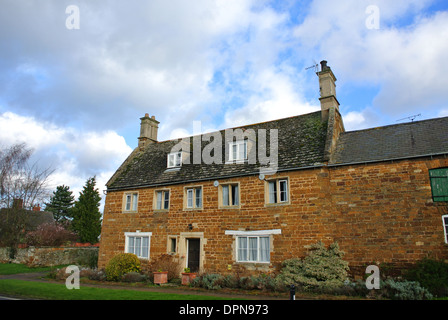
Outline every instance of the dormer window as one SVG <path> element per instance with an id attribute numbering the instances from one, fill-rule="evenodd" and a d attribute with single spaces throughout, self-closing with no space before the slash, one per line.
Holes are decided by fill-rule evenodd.
<path id="1" fill-rule="evenodd" d="M 229 143 L 229 162 L 233 162 L 235 161 L 242 162 L 246 160 L 247 160 L 247 140 L 241 140 L 237 141 L 234 141 Z"/>
<path id="2" fill-rule="evenodd" d="M 169 153 L 167 159 L 167 168 L 176 168 L 181 167 L 182 163 L 182 152 L 172 152 L 174 153 Z"/>

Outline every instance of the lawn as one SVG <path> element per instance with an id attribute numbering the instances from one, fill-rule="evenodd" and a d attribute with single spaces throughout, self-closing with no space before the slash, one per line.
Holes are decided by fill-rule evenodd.
<path id="1" fill-rule="evenodd" d="M 0 294 L 15 295 L 33 298 L 55 300 L 228 300 L 226 299 L 213 296 L 199 295 L 188 295 L 145 291 L 102 288 L 82 286 L 82 284 L 80 289 L 74 289 L 70 290 L 66 288 L 65 284 L 34 282 L 22 280 L 16 280 L 4 279 L 0 281 Z"/>
<path id="2" fill-rule="evenodd" d="M 51 267 L 29 267 L 25 265 L 21 264 L 13 264 L 15 263 L 8 264 L 0 263 L 0 275 L 7 275 L 25 273 L 43 272 L 48 271 L 48 272 L 53 268 Z M 57 267 L 52 267 L 55 268 Z"/>

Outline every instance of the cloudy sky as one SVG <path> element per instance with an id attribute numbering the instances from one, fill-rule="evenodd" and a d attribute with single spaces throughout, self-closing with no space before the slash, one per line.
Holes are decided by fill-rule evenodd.
<path id="1" fill-rule="evenodd" d="M 347 131 L 397 123 L 400 119 L 419 114 L 418 120 L 448 115 L 448 4 L 446 0 L 327 0 L 167 0 L 84 0 L 1 0 L 0 15 L 0 145 L 7 146 L 15 142 L 25 142 L 35 150 L 34 157 L 41 165 L 53 167 L 52 186 L 67 184 L 77 195 L 88 178 L 96 174 L 99 190 L 105 189 L 104 184 L 137 144 L 140 119 L 146 112 L 160 120 L 159 141 L 187 135 L 193 133 L 193 121 L 201 121 L 203 130 L 219 129 L 307 113 L 319 110 L 319 88 L 315 70 L 306 68 L 325 59 L 337 77 L 337 95 Z"/>

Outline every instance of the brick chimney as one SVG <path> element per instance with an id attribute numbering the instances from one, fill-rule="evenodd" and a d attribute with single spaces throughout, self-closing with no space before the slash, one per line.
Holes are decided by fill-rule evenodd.
<path id="1" fill-rule="evenodd" d="M 327 64 L 327 61 L 323 60 L 321 63 L 321 71 L 317 73 L 319 79 L 320 93 L 320 97 L 319 99 L 321 103 L 322 119 L 324 120 L 328 120 L 329 109 L 334 106 L 336 110 L 339 111 L 339 103 L 336 97 L 336 87 L 335 83 L 337 80 L 331 69 Z"/>
<path id="2" fill-rule="evenodd" d="M 155 118 L 155 116 L 149 117 L 149 113 L 146 113 L 144 117 L 140 118 L 141 122 L 140 134 L 138 146 L 141 150 L 143 148 L 150 143 L 154 143 L 157 142 L 158 125 L 159 123 Z"/>

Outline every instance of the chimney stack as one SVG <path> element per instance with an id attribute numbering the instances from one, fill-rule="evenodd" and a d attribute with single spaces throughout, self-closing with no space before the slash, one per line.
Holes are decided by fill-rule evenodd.
<path id="1" fill-rule="evenodd" d="M 322 117 L 323 120 L 328 120 L 329 108 L 334 107 L 339 111 L 339 103 L 336 97 L 336 87 L 335 83 L 337 79 L 328 65 L 327 67 L 327 61 L 323 60 L 321 63 L 321 71 L 317 73 L 319 79 L 320 93 L 320 97 Z"/>
<path id="2" fill-rule="evenodd" d="M 155 119 L 155 116 L 149 117 L 149 113 L 146 113 L 144 117 L 140 118 L 141 121 L 140 136 L 138 139 L 139 141 L 138 146 L 141 150 L 142 149 L 148 144 L 157 142 L 157 138 L 158 126 L 159 122 Z"/>

